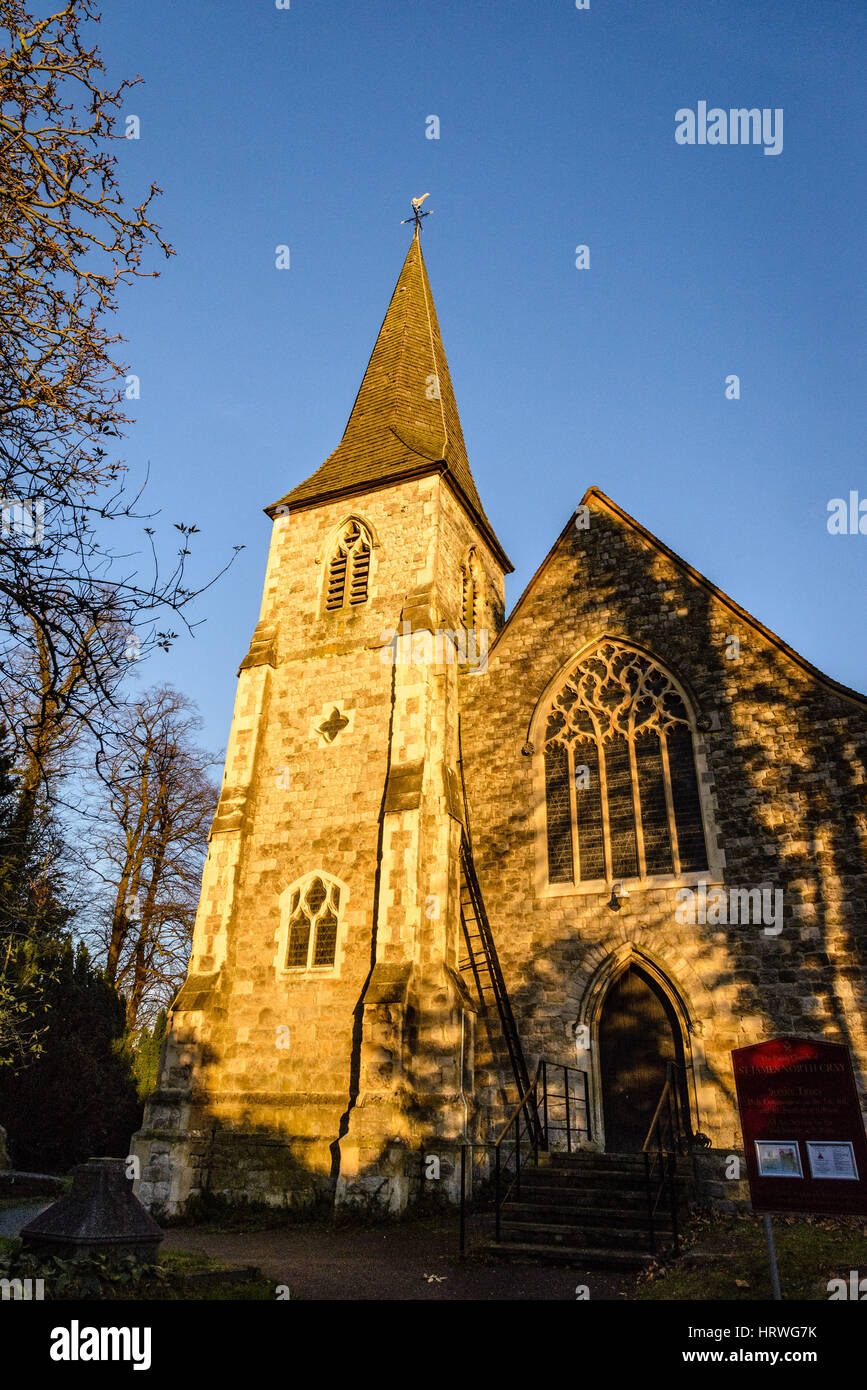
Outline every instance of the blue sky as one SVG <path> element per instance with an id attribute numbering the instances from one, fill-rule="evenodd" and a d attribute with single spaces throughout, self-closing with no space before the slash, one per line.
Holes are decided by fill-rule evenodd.
<path id="1" fill-rule="evenodd" d="M 233 570 L 198 603 L 198 633 L 142 664 L 140 681 L 171 681 L 198 701 L 206 720 L 205 742 L 218 750 L 227 740 L 237 670 L 258 616 L 270 524 L 261 510 L 314 470 L 338 443 L 408 244 L 408 199 L 430 190 L 424 248 L 474 474 L 487 511 L 516 568 L 506 591 L 510 608 L 592 482 L 814 663 L 843 683 L 867 690 L 867 535 L 829 536 L 828 500 L 867 490 L 865 459 L 864 100 L 867 12 L 859 0 L 735 0 L 723 7 L 672 0 L 592 0 L 589 12 L 566 0 L 367 0 L 293 0 L 287 11 L 266 0 L 150 0 L 146 6 L 112 1 L 96 34 L 112 80 L 142 74 L 122 109 L 141 118 L 141 138 L 118 146 L 124 191 L 137 198 L 153 179 L 165 190 L 156 215 L 178 253 L 157 281 L 141 281 L 121 296 L 119 327 L 142 392 L 123 453 L 135 476 L 150 464 L 149 502 L 164 532 L 177 519 L 198 524 L 193 575 L 205 577 L 245 544 Z M 707 106 L 783 108 L 783 152 L 771 157 L 755 146 L 681 146 L 674 139 L 676 110 Z M 290 246 L 291 269 L 275 269 L 277 245 Z M 590 246 L 590 269 L 575 269 L 576 245 Z M 727 375 L 740 376 L 740 400 L 725 399 Z M 440 139 L 426 139 L 426 117 L 439 116 Z"/>

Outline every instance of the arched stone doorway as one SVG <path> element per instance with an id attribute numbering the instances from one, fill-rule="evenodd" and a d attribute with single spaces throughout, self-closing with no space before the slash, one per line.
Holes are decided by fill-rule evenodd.
<path id="1" fill-rule="evenodd" d="M 690 1114 L 685 1079 L 683 1035 L 677 1014 L 665 991 L 649 972 L 633 961 L 612 983 L 605 994 L 598 1023 L 599 1065 L 606 1151 L 617 1153 L 639 1152 L 644 1144 L 666 1079 L 668 1062 L 675 1062 L 685 1116 Z"/>

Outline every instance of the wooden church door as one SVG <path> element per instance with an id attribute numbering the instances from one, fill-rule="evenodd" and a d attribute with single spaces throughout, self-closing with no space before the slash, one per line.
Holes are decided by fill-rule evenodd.
<path id="1" fill-rule="evenodd" d="M 599 1031 L 600 1062 L 606 1151 L 627 1153 L 640 1151 L 648 1134 L 666 1077 L 666 1063 L 673 1060 L 683 1065 L 683 1051 L 679 1025 L 670 1003 L 647 974 L 633 965 L 619 977 L 609 990 L 604 1002 Z"/>

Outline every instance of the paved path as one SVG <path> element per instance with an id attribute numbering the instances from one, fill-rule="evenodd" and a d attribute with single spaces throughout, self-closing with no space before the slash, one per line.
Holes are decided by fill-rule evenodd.
<path id="1" fill-rule="evenodd" d="M 171 1228 L 161 1248 L 201 1252 L 238 1266 L 255 1265 L 276 1284 L 287 1284 L 292 1300 L 576 1301 L 576 1285 L 587 1285 L 591 1300 L 610 1300 L 628 1296 L 634 1284 L 633 1276 L 525 1264 L 512 1264 L 486 1257 L 477 1244 L 460 1263 L 456 1231 L 426 1222 L 409 1222 L 389 1227 L 332 1228 L 321 1224 L 301 1224 L 277 1230 L 247 1233 L 206 1231 L 195 1228 Z"/>
<path id="2" fill-rule="evenodd" d="M 35 1199 L 10 1202 L 4 1201 L 0 1203 L 0 1236 L 7 1237 L 17 1236 L 21 1228 L 37 1215 L 53 1204 L 53 1199 Z"/>

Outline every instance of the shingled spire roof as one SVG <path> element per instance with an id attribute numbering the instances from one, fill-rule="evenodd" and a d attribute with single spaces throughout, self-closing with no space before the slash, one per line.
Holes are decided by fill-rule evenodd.
<path id="1" fill-rule="evenodd" d="M 450 481 L 508 573 L 512 568 L 483 509 L 469 465 L 458 412 L 418 234 L 416 229 L 341 441 L 324 463 L 307 479 L 266 510 L 272 515 L 279 505 L 292 510 L 425 473 L 440 472 Z"/>

